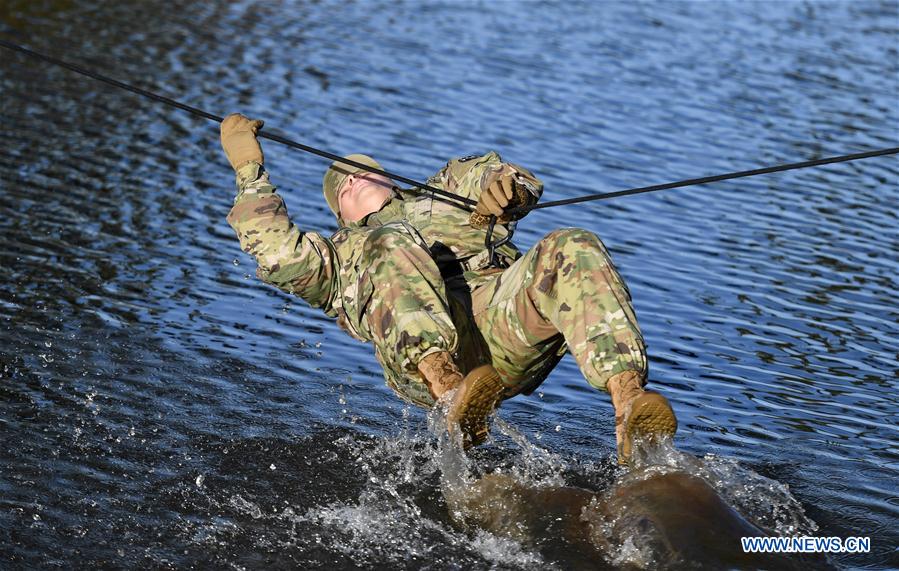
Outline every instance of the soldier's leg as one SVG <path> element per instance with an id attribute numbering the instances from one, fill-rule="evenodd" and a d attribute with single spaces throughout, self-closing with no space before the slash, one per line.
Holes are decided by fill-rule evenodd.
<path id="1" fill-rule="evenodd" d="M 357 292 L 360 314 L 364 315 L 366 328 L 376 349 L 376 356 L 384 368 L 388 384 L 403 397 L 423 406 L 430 406 L 434 401 L 434 395 L 418 370 L 418 364 L 434 353 L 450 354 L 457 349 L 458 337 L 450 312 L 443 279 L 427 248 L 405 229 L 386 225 L 373 231 L 366 239 L 361 263 L 365 268 L 360 274 Z"/>
<path id="2" fill-rule="evenodd" d="M 597 389 L 605 390 L 608 379 L 625 371 L 633 371 L 645 380 L 647 368 L 646 350 L 626 286 L 615 268 L 605 247 L 594 233 L 574 228 L 565 228 L 550 233 L 492 282 L 478 288 L 472 295 L 475 319 L 489 345 L 494 365 L 507 382 L 527 386 L 543 380 L 560 358 L 566 345 L 576 360 L 587 381 Z"/>
<path id="3" fill-rule="evenodd" d="M 633 439 L 638 436 L 672 436 L 676 428 L 676 418 L 666 399 L 659 394 L 643 392 L 647 370 L 646 349 L 631 302 L 630 294 L 598 236 L 584 230 L 569 228 L 550 233 L 492 283 L 474 291 L 475 320 L 489 342 L 494 364 L 506 382 L 520 389 L 531 390 L 543 380 L 560 356 L 551 352 L 563 338 L 591 386 L 609 391 L 616 414 L 616 434 L 620 464 L 630 461 Z"/>
<path id="4" fill-rule="evenodd" d="M 453 355 L 460 344 L 444 282 L 435 263 L 425 245 L 414 238 L 412 233 L 388 226 L 374 230 L 366 241 L 363 262 L 366 266 L 362 276 L 362 291 L 370 290 L 370 295 L 365 296 L 367 306 L 364 312 L 368 328 L 389 385 L 402 396 L 417 404 L 429 407 L 447 390 L 457 389 L 448 410 L 447 421 L 449 429 L 459 425 L 465 446 L 479 444 L 487 437 L 487 419 L 502 396 L 503 388 L 498 375 L 490 364 L 475 368 L 463 377 Z M 467 319 L 456 307 L 455 314 L 456 319 Z"/>

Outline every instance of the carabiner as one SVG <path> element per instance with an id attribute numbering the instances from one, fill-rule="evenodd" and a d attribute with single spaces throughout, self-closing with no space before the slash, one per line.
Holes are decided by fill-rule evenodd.
<path id="1" fill-rule="evenodd" d="M 498 258 L 495 249 L 511 241 L 512 237 L 517 225 L 517 221 L 512 221 L 508 223 L 507 228 L 508 232 L 506 236 L 495 242 L 492 240 L 493 236 L 493 232 L 497 221 L 497 217 L 491 214 L 486 235 L 485 246 L 488 251 L 489 261 L 489 265 L 495 267 L 500 267 Z"/>

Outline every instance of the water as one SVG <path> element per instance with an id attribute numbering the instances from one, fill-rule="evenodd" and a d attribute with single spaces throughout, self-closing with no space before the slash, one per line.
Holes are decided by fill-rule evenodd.
<path id="1" fill-rule="evenodd" d="M 464 532 L 451 523 L 441 491 L 441 473 L 423 411 L 407 408 L 386 389 L 369 346 L 356 343 L 302 302 L 262 285 L 224 220 L 234 193 L 232 176 L 219 148 L 217 126 L 44 64 L 4 52 L 0 58 L 0 228 L 0 559 L 5 567 L 393 567 L 428 568 L 565 566 L 550 537 L 537 548 L 483 532 Z M 337 153 L 368 152 L 390 169 L 423 180 L 451 157 L 493 149 L 535 171 L 546 183 L 547 200 L 897 144 L 897 2 L 739 3 L 408 3 L 181 2 L 5 3 L 0 9 L 2 36 L 218 113 L 241 111 L 296 139 Z M 531 213 L 520 225 L 515 241 L 524 249 L 558 226 L 583 226 L 602 236 L 629 284 L 651 354 L 651 382 L 671 398 L 681 423 L 676 445 L 724 475 L 719 489 L 737 505 L 763 505 L 759 518 L 807 518 L 822 536 L 870 536 L 871 553 L 832 557 L 840 568 L 899 567 L 899 430 L 899 361 L 897 161 L 891 157 Z M 470 459 L 477 474 L 499 466 L 530 482 L 605 489 L 615 480 L 609 399 L 590 389 L 567 357 L 535 395 L 504 403 L 496 441 Z M 329 233 L 336 227 L 319 192 L 324 160 L 264 142 L 267 164 L 299 225 Z M 620 552 L 598 567 L 622 562 Z"/>

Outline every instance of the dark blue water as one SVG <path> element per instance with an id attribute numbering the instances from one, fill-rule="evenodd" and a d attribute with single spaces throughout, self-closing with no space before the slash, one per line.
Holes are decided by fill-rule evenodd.
<path id="1" fill-rule="evenodd" d="M 217 125 L 6 51 L 0 60 L 0 567 L 334 567 L 455 568 L 567 566 L 549 537 L 536 547 L 455 529 L 447 518 L 423 412 L 406 406 L 386 388 L 370 346 L 357 343 L 305 304 L 260 283 L 224 219 L 236 189 L 219 145 Z M 895 145 L 899 139 L 899 4 L 887 2 L 714 2 L 678 3 L 380 2 L 14 2 L 0 7 L 0 35 L 219 114 L 240 111 L 293 138 L 337 153 L 366 152 L 389 169 L 423 180 L 452 157 L 493 149 L 545 180 L 547 200 Z M 899 219 L 899 162 L 885 158 L 534 212 L 520 224 L 515 241 L 524 249 L 559 226 L 580 226 L 600 234 L 628 282 L 651 355 L 651 383 L 670 397 L 681 423 L 676 445 L 720 469 L 737 466 L 777 489 L 745 488 L 780 534 L 806 516 L 819 536 L 870 536 L 871 553 L 832 557 L 840 568 L 899 568 Z M 567 357 L 536 394 L 506 402 L 499 413 L 508 433 L 474 456 L 484 465 L 513 466 L 556 481 L 601 489 L 615 476 L 612 409 Z M 299 226 L 328 233 L 336 228 L 319 190 L 324 160 L 264 141 L 267 165 Z M 620 552 L 595 565 L 612 567 L 629 562 Z"/>

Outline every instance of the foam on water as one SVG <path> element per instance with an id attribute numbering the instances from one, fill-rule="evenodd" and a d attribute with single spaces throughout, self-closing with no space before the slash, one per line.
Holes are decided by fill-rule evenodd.
<path id="1" fill-rule="evenodd" d="M 460 448 L 444 428 L 443 409 L 436 408 L 429 417 L 432 431 L 422 434 L 406 430 L 396 437 L 377 440 L 373 446 L 358 442 L 348 435 L 334 443 L 353 456 L 355 465 L 367 476 L 367 486 L 354 502 L 335 502 L 311 509 L 301 515 L 290 514 L 287 519 L 296 524 L 314 524 L 325 528 L 330 532 L 318 539 L 328 547 L 350 557 L 357 563 L 409 562 L 414 560 L 433 563 L 433 552 L 435 544 L 447 544 L 469 551 L 472 561 L 486 561 L 493 565 L 521 568 L 553 568 L 539 554 L 510 539 L 479 530 L 468 533 L 457 529 L 422 508 L 418 496 L 439 481 L 441 486 L 464 486 L 474 480 L 478 467 Z M 472 562 L 454 557 L 453 563 L 460 566 Z M 444 510 L 440 497 L 432 499 Z"/>

